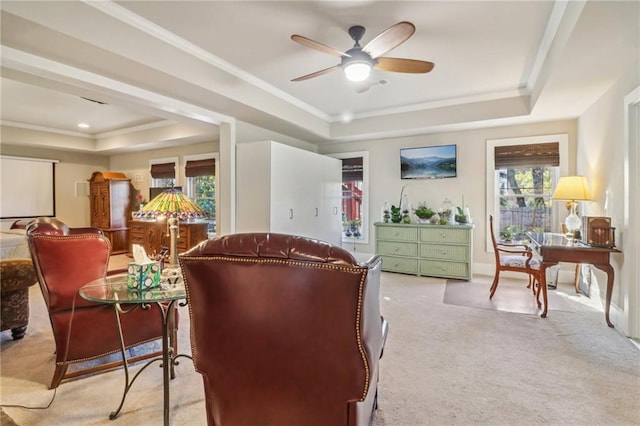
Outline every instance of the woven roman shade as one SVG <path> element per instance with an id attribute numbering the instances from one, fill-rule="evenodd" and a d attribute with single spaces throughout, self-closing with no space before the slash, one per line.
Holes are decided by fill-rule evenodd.
<path id="1" fill-rule="evenodd" d="M 350 158 L 342 160 L 342 176 L 343 182 L 363 181 L 363 157 L 358 157 L 356 158 Z"/>
<path id="2" fill-rule="evenodd" d="M 559 142 L 549 142 L 549 143 L 503 146 L 494 147 L 494 155 L 495 169 L 517 168 L 543 166 L 550 167 L 559 166 Z"/>
<path id="3" fill-rule="evenodd" d="M 203 159 L 205 160 L 187 161 L 185 167 L 185 177 L 211 176 L 215 175 L 215 159 Z"/>
<path id="4" fill-rule="evenodd" d="M 163 164 L 152 164 L 150 171 L 152 178 L 157 179 L 175 179 L 175 163 L 165 163 Z"/>

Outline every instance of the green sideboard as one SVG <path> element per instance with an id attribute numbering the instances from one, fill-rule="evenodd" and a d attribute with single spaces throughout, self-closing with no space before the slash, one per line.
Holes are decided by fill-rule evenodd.
<path id="1" fill-rule="evenodd" d="M 380 222 L 374 224 L 376 231 L 376 254 L 381 255 L 383 259 L 382 271 L 396 272 L 426 276 L 470 280 L 472 276 L 473 226 L 469 224 L 451 225 L 421 224 L 417 223 L 405 224 L 384 223 Z"/>

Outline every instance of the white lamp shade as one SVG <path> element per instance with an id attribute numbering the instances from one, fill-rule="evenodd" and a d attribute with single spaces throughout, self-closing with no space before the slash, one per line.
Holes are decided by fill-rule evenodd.
<path id="1" fill-rule="evenodd" d="M 552 196 L 552 200 L 586 201 L 590 201 L 593 199 L 591 193 L 587 180 L 584 176 L 564 176 L 566 177 L 561 177 Z"/>
<path id="2" fill-rule="evenodd" d="M 352 62 L 344 67 L 344 71 L 347 78 L 351 81 L 357 82 L 366 80 L 369 76 L 371 71 L 371 65 L 366 62 Z"/>

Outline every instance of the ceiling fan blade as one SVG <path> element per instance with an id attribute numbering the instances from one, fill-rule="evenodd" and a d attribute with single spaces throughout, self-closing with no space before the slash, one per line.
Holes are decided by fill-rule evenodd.
<path id="1" fill-rule="evenodd" d="M 376 58 L 388 52 L 402 43 L 412 36 L 415 31 L 415 27 L 411 22 L 403 21 L 392 26 L 377 36 L 361 49 L 369 53 L 372 58 Z"/>
<path id="2" fill-rule="evenodd" d="M 418 60 L 400 58 L 381 57 L 377 58 L 377 63 L 374 68 L 386 71 L 408 73 L 425 73 L 429 72 L 434 68 L 434 64 L 430 62 Z"/>
<path id="3" fill-rule="evenodd" d="M 329 68 L 324 69 L 316 72 L 299 77 L 291 80 L 293 82 L 301 81 L 320 76 L 328 73 L 336 69 L 340 68 L 340 65 L 336 65 Z"/>
<path id="4" fill-rule="evenodd" d="M 335 56 L 340 57 L 345 56 L 349 57 L 351 56 L 343 52 L 320 43 L 300 35 L 292 35 L 291 38 L 294 41 L 304 46 Z"/>

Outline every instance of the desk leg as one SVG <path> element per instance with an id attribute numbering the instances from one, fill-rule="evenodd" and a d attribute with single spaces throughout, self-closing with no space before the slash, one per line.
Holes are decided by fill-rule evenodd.
<path id="1" fill-rule="evenodd" d="M 614 270 L 610 264 L 594 264 L 595 267 L 603 271 L 607 274 L 607 287 L 606 291 L 605 312 L 605 318 L 606 322 L 609 327 L 614 328 L 614 324 L 610 320 L 609 316 L 612 293 L 614 281 Z"/>
<path id="2" fill-rule="evenodd" d="M 556 262 L 545 262 L 543 258 L 540 268 L 540 284 L 543 296 L 543 303 L 544 305 L 543 312 L 541 315 L 542 318 L 546 318 L 548 310 L 548 298 L 547 289 L 546 272 L 547 268 L 558 263 Z"/>

